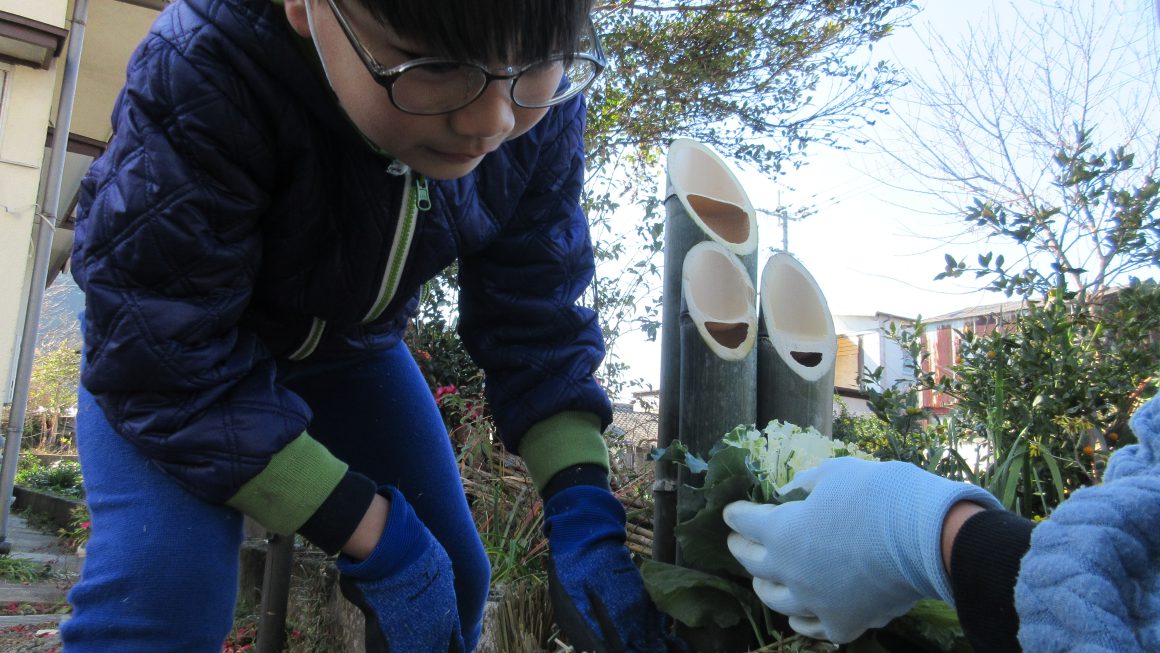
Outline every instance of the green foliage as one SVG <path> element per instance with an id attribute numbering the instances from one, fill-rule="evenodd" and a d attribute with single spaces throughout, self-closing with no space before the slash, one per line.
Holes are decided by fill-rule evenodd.
<path id="1" fill-rule="evenodd" d="M 971 478 L 998 495 L 1007 507 L 1029 516 L 1043 516 L 1075 489 L 1098 481 L 1107 457 L 1120 445 L 1128 442 L 1127 420 L 1132 410 L 1156 391 L 1155 373 L 1160 367 L 1160 345 L 1148 335 L 1160 329 L 1160 293 L 1155 284 L 1137 284 L 1124 293 L 1107 298 L 1106 312 L 1054 299 L 1043 305 L 1032 304 L 1010 332 L 998 331 L 984 337 L 964 336 L 961 359 L 954 369 L 954 376 L 941 380 L 940 389 L 956 399 L 955 416 L 966 431 L 984 437 L 992 454 L 990 467 L 972 471 Z"/>
<path id="2" fill-rule="evenodd" d="M 1073 140 L 1060 145 L 1052 160 L 1056 167 L 1049 195 L 1033 199 L 976 198 L 963 217 L 994 240 L 1016 244 L 1022 249 L 1046 255 L 1047 267 L 1042 267 L 1043 257 L 1031 256 L 1016 264 L 990 251 L 979 255 L 975 266 L 946 254 L 946 269 L 935 278 L 956 278 L 967 272 L 974 272 L 976 277 L 993 279 L 985 288 L 1025 298 L 1042 297 L 1062 291 L 1068 300 L 1075 294 L 1083 304 L 1089 294 L 1099 295 L 1116 276 L 1160 266 L 1160 217 L 1156 216 L 1160 200 L 1160 183 L 1149 163 L 1137 164 L 1134 156 L 1123 145 L 1104 153 L 1094 152 L 1093 130 L 1076 128 Z M 1067 234 L 1077 231 L 1085 235 L 1078 239 Z"/>
<path id="3" fill-rule="evenodd" d="M 867 415 L 853 415 L 844 401 L 836 394 L 834 400 L 839 409 L 833 420 L 832 435 L 835 439 L 854 444 L 863 450 L 882 458 L 890 457 L 883 452 L 892 449 L 892 444 L 902 442 L 902 434 L 893 430 L 887 422 L 873 414 Z"/>
<path id="4" fill-rule="evenodd" d="M 545 569 L 544 564 L 547 552 L 546 541 L 542 536 L 543 516 L 536 491 L 530 487 L 514 490 L 498 482 L 490 486 L 491 495 L 477 497 L 474 512 L 478 529 L 491 563 L 493 584 L 500 584 L 524 580 L 537 575 Z"/>
<path id="5" fill-rule="evenodd" d="M 18 512 L 30 529 L 41 532 L 48 535 L 52 535 L 56 533 L 57 526 L 53 517 L 47 513 L 29 509 L 25 509 Z"/>
<path id="6" fill-rule="evenodd" d="M 46 466 L 35 455 L 21 455 L 15 479 L 16 484 L 31 489 L 50 493 L 69 498 L 80 498 L 84 496 L 83 483 L 80 465 L 76 461 L 60 460 Z"/>
<path id="7" fill-rule="evenodd" d="M 882 383 L 883 367 L 864 370 L 861 381 L 869 399 L 869 406 L 880 423 L 867 429 L 875 434 L 867 444 L 866 449 L 880 459 L 909 462 L 929 471 L 953 478 L 962 475 L 953 453 L 955 440 L 945 427 L 934 422 L 931 411 L 921 405 L 919 389 L 935 384 L 934 374 L 925 370 L 929 356 L 920 339 L 925 327 L 919 317 L 911 329 L 901 328 L 892 322 L 886 336 L 895 341 L 903 351 L 908 378 L 896 379 L 889 387 Z"/>
<path id="8" fill-rule="evenodd" d="M 916 430 L 927 440 L 925 454 L 919 449 L 913 459 L 931 471 L 979 485 L 994 493 L 1007 508 L 1030 518 L 1045 516 L 1074 490 L 1098 482 L 1108 457 L 1119 447 L 1133 440 L 1127 421 L 1134 409 L 1157 392 L 1160 360 L 1160 290 L 1155 282 L 1135 282 L 1118 292 L 1105 295 L 1099 304 L 1086 306 L 1064 300 L 1054 293 L 1045 304 L 1032 303 L 1010 324 L 988 334 L 962 333 L 958 360 L 941 379 L 914 367 L 913 387 L 874 393 L 875 411 L 884 421 L 912 411 L 922 389 L 935 390 L 955 399 L 947 422 L 922 426 Z M 920 349 L 924 327 L 920 320 L 913 330 L 893 330 L 891 337 L 920 360 L 928 354 Z M 963 445 L 976 446 L 983 455 L 976 464 L 969 464 L 959 453 Z"/>
<path id="9" fill-rule="evenodd" d="M 679 523 L 675 529 L 677 542 L 686 559 L 695 562 L 696 568 L 707 572 L 744 578 L 746 573 L 734 557 L 729 553 L 726 542 L 729 529 L 723 520 L 723 509 L 731 502 L 751 498 L 751 490 L 759 486 L 759 481 L 748 465 L 748 452 L 742 449 L 730 447 L 717 451 L 708 462 L 703 485 L 696 493 L 704 502 L 701 508 L 691 517 Z"/>
<path id="10" fill-rule="evenodd" d="M 458 289 L 456 281 L 457 265 L 452 265 L 440 275 L 425 284 L 421 293 L 418 313 L 403 338 L 415 357 L 432 391 L 442 386 L 455 386 L 462 394 L 473 397 L 481 397 L 483 393 L 483 374 L 463 347 L 457 333 L 458 323 L 457 315 Z"/>
<path id="11" fill-rule="evenodd" d="M 76 395 L 80 374 L 80 351 L 76 345 L 67 341 L 61 341 L 51 348 L 38 349 L 35 356 L 30 380 L 28 406 L 25 421 L 25 440 L 22 444 L 22 448 L 44 451 L 71 451 L 74 447 L 69 432 L 61 426 L 66 414 L 76 406 Z"/>
<path id="12" fill-rule="evenodd" d="M 70 512 L 70 518 L 68 527 L 58 529 L 58 535 L 72 547 L 78 549 L 86 545 L 91 535 L 91 516 L 87 504 L 83 503 L 72 508 Z"/>
<path id="13" fill-rule="evenodd" d="M 760 613 L 762 608 L 755 594 L 744 585 L 733 582 L 721 576 L 652 560 L 645 560 L 641 568 L 642 574 L 647 577 L 650 594 L 659 609 L 685 624 L 698 627 L 713 625 L 722 628 L 730 628 Z"/>
<path id="14" fill-rule="evenodd" d="M 901 83 L 887 63 L 869 61 L 863 49 L 890 34 L 899 11 L 912 5 L 908 0 L 746 0 L 728 3 L 638 2 L 634 0 L 614 0 L 597 5 L 597 23 L 611 67 L 592 89 L 589 116 L 589 159 L 594 169 L 619 161 L 635 172 L 657 163 L 661 150 L 674 135 L 684 135 L 712 145 L 725 155 L 772 173 L 798 156 L 810 142 L 835 142 L 840 132 L 853 124 L 869 122 L 869 115 L 885 110 L 881 99 Z"/>
<path id="15" fill-rule="evenodd" d="M 0 578 L 10 582 L 25 584 L 31 583 L 47 576 L 48 572 L 46 565 L 31 560 L 3 555 L 0 558 Z"/>

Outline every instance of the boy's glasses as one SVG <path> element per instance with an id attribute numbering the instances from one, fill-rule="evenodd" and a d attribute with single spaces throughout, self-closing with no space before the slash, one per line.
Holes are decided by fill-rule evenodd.
<path id="1" fill-rule="evenodd" d="M 388 68 L 379 63 L 361 42 L 335 0 L 326 0 L 340 27 L 375 81 L 386 89 L 394 106 L 403 112 L 420 115 L 438 115 L 452 112 L 467 106 L 483 94 L 488 85 L 494 80 L 511 80 L 510 93 L 512 101 L 518 106 L 526 108 L 542 108 L 561 103 L 581 93 L 590 86 L 607 64 L 594 28 L 591 23 L 580 39 L 576 52 L 556 56 L 519 68 L 508 67 L 502 74 L 493 73 L 479 64 L 427 57 L 416 59 Z"/>

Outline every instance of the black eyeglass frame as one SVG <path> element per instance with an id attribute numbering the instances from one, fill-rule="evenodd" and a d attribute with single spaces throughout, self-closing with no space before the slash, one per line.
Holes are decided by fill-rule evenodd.
<path id="1" fill-rule="evenodd" d="M 425 57 L 411 60 L 390 68 L 379 63 L 359 39 L 348 19 L 337 6 L 336 0 L 326 0 L 341 29 L 362 62 L 376 82 L 387 90 L 392 103 L 398 110 L 414 115 L 439 115 L 451 113 L 469 105 L 481 96 L 494 80 L 514 80 L 508 90 L 513 104 L 523 108 L 544 108 L 559 104 L 585 91 L 600 75 L 608 65 L 602 49 L 598 35 L 590 20 L 587 26 L 593 42 L 593 52 L 578 52 L 548 58 L 517 69 L 509 67 L 504 74 L 496 74 L 478 63 L 450 60 L 433 57 Z M 395 97 L 394 84 L 406 71 L 428 64 L 450 64 L 458 66 L 471 66 L 479 69 L 485 75 L 485 81 L 476 94 L 455 108 L 431 112 L 419 112 L 401 106 Z M 530 105 L 522 102 L 515 96 L 515 81 L 526 71 L 552 61 L 570 62 L 579 58 L 591 62 L 595 67 L 595 72 L 585 84 L 570 88 L 562 95 L 552 97 L 547 103 Z"/>

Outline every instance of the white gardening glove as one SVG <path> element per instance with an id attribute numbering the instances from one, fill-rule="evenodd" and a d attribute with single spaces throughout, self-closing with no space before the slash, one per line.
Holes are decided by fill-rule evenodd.
<path id="1" fill-rule="evenodd" d="M 869 628 L 880 627 L 907 612 L 921 598 L 939 598 L 953 605 L 952 591 L 941 557 L 941 532 L 946 513 L 956 502 L 971 501 L 990 508 L 1001 508 L 1001 503 L 981 488 L 944 479 L 904 462 L 875 462 L 846 457 L 826 461 L 814 469 L 797 474 L 792 482 L 779 490 L 783 494 L 799 486 L 810 493 L 806 500 L 774 505 L 737 501 L 724 508 L 724 520 L 735 532 L 728 535 L 729 550 L 754 578 L 753 587 L 760 599 L 772 610 L 789 616 L 790 627 L 801 634 L 838 643 L 850 642 Z"/>

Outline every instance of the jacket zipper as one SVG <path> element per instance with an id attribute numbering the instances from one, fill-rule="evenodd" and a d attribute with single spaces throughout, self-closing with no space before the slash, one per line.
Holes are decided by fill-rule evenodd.
<path id="1" fill-rule="evenodd" d="M 326 326 L 326 322 L 320 318 L 314 317 L 309 331 L 305 340 L 298 349 L 289 355 L 289 360 L 296 361 L 302 360 L 311 354 L 320 342 L 322 334 Z"/>
<path id="2" fill-rule="evenodd" d="M 415 187 L 412 192 L 411 183 L 412 172 L 407 171 L 404 186 L 404 195 L 400 211 L 400 215 L 387 263 L 375 302 L 359 324 L 365 324 L 379 317 L 393 298 L 397 290 L 403 266 L 412 241 L 417 221 L 418 212 L 429 210 L 431 206 L 427 180 L 419 174 L 415 176 Z M 314 317 L 306 338 L 296 351 L 289 355 L 289 360 L 300 361 L 312 354 L 319 344 L 326 325 L 325 319 Z"/>
<path id="3" fill-rule="evenodd" d="M 405 191 L 399 217 L 390 252 L 376 298 L 367 314 L 363 318 L 360 324 L 366 324 L 378 318 L 393 299 L 397 291 L 407 257 L 417 224 L 418 211 L 428 211 L 431 207 L 427 180 L 421 175 L 408 171 L 405 184 Z M 414 173 L 414 189 L 411 188 L 411 182 Z"/>

